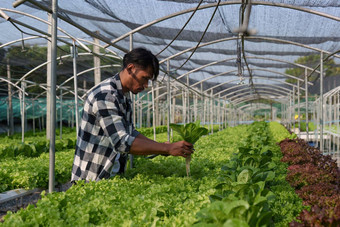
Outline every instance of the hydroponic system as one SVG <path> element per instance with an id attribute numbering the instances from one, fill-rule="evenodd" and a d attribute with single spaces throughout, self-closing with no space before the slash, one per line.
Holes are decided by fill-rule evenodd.
<path id="1" fill-rule="evenodd" d="M 283 226 L 340 226 L 340 129 L 339 125 L 340 91 L 340 2 L 335 0 L 263 0 L 122 0 L 118 1 L 100 0 L 0 0 L 0 177 L 0 226 Z M 174 141 L 185 139 L 195 141 L 195 152 L 190 159 L 161 156 L 131 156 L 127 172 L 111 179 L 87 183 L 82 182 L 71 186 L 70 179 L 78 129 L 84 101 L 94 86 L 121 71 L 123 54 L 137 47 L 144 47 L 157 56 L 160 64 L 160 75 L 142 92 L 132 96 L 133 122 L 138 131 L 157 142 Z"/>

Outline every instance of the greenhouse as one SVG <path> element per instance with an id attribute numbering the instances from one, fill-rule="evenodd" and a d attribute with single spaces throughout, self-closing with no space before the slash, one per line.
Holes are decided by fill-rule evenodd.
<path id="1" fill-rule="evenodd" d="M 0 142 L 0 226 L 273 226 L 340 226 L 340 221 L 340 2 L 336 0 L 124 0 L 117 1 L 100 0 L 0 0 Z M 99 128 L 110 140 L 113 157 L 110 172 L 125 154 L 128 159 L 124 171 L 116 176 L 98 180 L 70 181 L 81 142 L 90 99 L 99 87 L 127 70 L 124 64 L 125 56 L 138 48 L 149 50 L 159 60 L 159 76 L 154 80 L 148 79 L 142 91 L 134 92 L 130 89 L 124 97 L 131 100 L 131 108 L 118 103 L 131 118 L 131 125 L 153 145 L 148 152 L 134 153 L 137 142 L 128 143 L 135 135 L 123 124 L 129 139 L 114 142 L 114 135 L 104 128 Z M 159 146 L 170 147 L 183 142 L 192 144 L 189 153 L 180 154 L 153 152 Z M 127 144 L 132 153 L 118 151 L 118 143 Z M 86 144 L 91 147 L 102 146 L 107 142 L 101 140 L 96 144 Z"/>

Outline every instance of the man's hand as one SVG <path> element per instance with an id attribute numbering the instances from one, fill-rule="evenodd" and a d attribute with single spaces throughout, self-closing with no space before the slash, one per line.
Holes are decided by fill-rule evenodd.
<path id="1" fill-rule="evenodd" d="M 174 143 L 170 144 L 169 145 L 169 154 L 173 156 L 181 156 L 186 158 L 187 157 L 191 155 L 194 151 L 193 146 L 192 144 L 185 141 L 181 141 L 177 142 Z"/>

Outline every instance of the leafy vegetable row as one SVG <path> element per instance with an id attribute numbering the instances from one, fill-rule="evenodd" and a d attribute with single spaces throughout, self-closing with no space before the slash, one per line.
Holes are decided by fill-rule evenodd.
<path id="1" fill-rule="evenodd" d="M 0 163 L 0 192 L 2 192 L 13 189 L 22 188 L 28 189 L 41 188 L 47 188 L 48 184 L 49 164 L 49 153 L 42 153 L 39 157 L 33 158 L 28 158 L 21 156 L 18 157 L 14 160 L 9 159 Z M 56 163 L 55 164 L 55 179 L 56 183 L 65 183 L 70 180 L 71 175 L 71 171 L 74 154 L 74 149 L 64 151 L 60 152 L 57 152 L 55 156 Z"/>
<path id="2" fill-rule="evenodd" d="M 159 156 L 153 159 L 136 158 L 135 169 L 130 169 L 123 175 L 112 179 L 74 185 L 66 192 L 46 194 L 37 204 L 15 214 L 10 213 L 5 217 L 5 221 L 0 226 L 88 226 L 92 225 L 111 226 L 190 226 L 194 224 L 208 226 L 202 217 L 212 204 L 220 203 L 223 209 L 216 205 L 220 210 L 213 214 L 214 220 L 223 219 L 226 211 L 230 214 L 236 214 L 233 218 L 226 220 L 227 224 L 248 225 L 246 219 L 242 219 L 245 212 L 250 214 L 249 220 L 260 218 L 265 225 L 285 226 L 302 210 L 301 203 L 291 186 L 285 181 L 287 164 L 279 162 L 280 151 L 272 148 L 273 141 L 267 126 L 256 133 L 256 127 L 243 125 L 234 128 L 230 128 L 202 138 L 195 144 L 196 151 L 193 155 L 191 163 L 191 177 L 187 179 L 185 169 L 185 161 L 177 157 L 167 157 Z M 246 159 L 235 160 L 238 150 L 248 150 L 251 155 L 267 153 L 263 161 L 257 162 L 258 158 Z M 248 169 L 243 167 L 236 168 L 234 179 L 235 189 L 229 186 L 230 180 L 228 168 L 234 168 L 234 164 L 229 166 L 228 162 L 245 163 L 246 160 L 250 167 Z M 220 199 L 224 192 L 230 195 L 226 198 L 230 203 L 224 202 L 224 198 Z M 262 135 L 253 138 L 247 137 L 251 132 Z M 156 137 L 163 139 L 167 137 L 164 132 Z M 270 159 L 277 165 L 275 166 L 265 161 Z M 266 212 L 271 212 L 273 217 L 268 219 Z M 242 200 L 239 204 L 234 198 Z M 209 202 L 209 194 L 211 197 L 212 203 Z M 230 162 L 230 156 L 235 153 Z M 268 170 L 261 172 L 262 168 Z M 246 211 L 241 211 L 243 206 Z M 217 223 L 209 223 L 213 226 Z M 266 133 L 261 134 L 264 129 Z"/>
<path id="3" fill-rule="evenodd" d="M 295 188 L 298 195 L 304 200 L 304 204 L 310 206 L 310 209 L 304 209 L 298 218 L 298 222 L 292 223 L 292 226 L 340 226 L 340 171 L 335 161 L 328 155 L 322 155 L 320 151 L 317 149 L 308 145 L 304 140 L 298 139 L 287 139 L 280 142 L 281 151 L 284 155 L 282 161 L 289 164 L 288 170 L 287 181 Z"/>
<path id="4" fill-rule="evenodd" d="M 32 142 L 28 142 L 24 143 L 20 142 L 18 143 L 10 144 L 0 149 L 0 153 L 1 161 L 5 161 L 9 158 L 14 158 L 19 156 L 30 157 L 38 157 L 43 153 L 47 153 L 49 150 L 49 141 L 47 140 L 37 140 L 39 141 Z M 55 151 L 62 151 L 66 149 L 75 149 L 76 139 L 72 139 L 68 138 L 67 140 L 56 140 L 55 145 Z"/>
<path id="5" fill-rule="evenodd" d="M 284 179 L 286 166 L 280 164 L 280 152 L 279 147 L 275 144 L 267 123 L 263 122 L 255 122 L 249 128 L 250 134 L 246 139 L 242 146 L 238 148 L 239 152 L 234 154 L 229 162 L 222 167 L 222 173 L 220 179 L 220 183 L 216 186 L 217 192 L 210 196 L 211 203 L 208 207 L 201 210 L 197 215 L 198 219 L 197 226 L 259 226 L 286 225 L 302 210 L 301 201 Z M 287 136 L 287 130 L 283 131 L 282 133 L 276 132 L 276 134 Z M 281 129 L 278 124 L 271 127 Z M 290 200 L 286 200 L 288 196 Z"/>
<path id="6" fill-rule="evenodd" d="M 14 138 L 1 138 L 2 141 L 9 141 L 9 144 L 2 149 L 0 149 L 0 193 L 8 190 L 20 188 L 30 189 L 39 188 L 47 188 L 48 184 L 49 160 L 49 141 L 45 140 L 45 135 L 35 136 L 32 138 L 28 136 L 28 142 L 23 143 L 19 142 L 22 139 L 15 135 Z M 55 147 L 56 151 L 59 151 L 56 154 L 56 183 L 64 183 L 70 180 L 72 164 L 74 155 L 75 141 L 76 143 L 74 131 L 70 129 L 65 129 L 64 140 L 56 140 Z"/>
<path id="7" fill-rule="evenodd" d="M 63 226 L 87 226 L 91 225 L 120 226 L 191 226 L 196 220 L 196 213 L 209 203 L 209 196 L 215 192 L 214 186 L 218 183 L 216 178 L 219 174 L 222 165 L 227 162 L 231 153 L 235 152 L 240 142 L 247 134 L 247 126 L 237 126 L 200 139 L 195 145 L 196 151 L 193 155 L 191 166 L 191 178 L 186 177 L 184 158 L 177 157 L 167 157 L 159 156 L 153 159 L 146 159 L 142 157 L 136 157 L 135 168 L 127 170 L 125 175 L 102 181 L 75 185 L 65 192 L 45 195 L 37 204 L 15 214 L 8 214 L 2 226 L 36 226 L 40 225 Z M 157 136 L 157 138 L 166 138 L 165 133 Z"/>

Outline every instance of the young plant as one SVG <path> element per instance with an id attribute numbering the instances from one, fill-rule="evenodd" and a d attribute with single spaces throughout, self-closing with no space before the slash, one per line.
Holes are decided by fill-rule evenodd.
<path id="1" fill-rule="evenodd" d="M 185 125 L 171 124 L 170 125 L 170 126 L 174 131 L 178 133 L 178 134 L 183 140 L 188 142 L 194 145 L 199 139 L 201 137 L 208 134 L 208 129 L 205 128 L 200 126 L 200 121 L 197 121 L 193 123 L 189 123 Z M 190 155 L 186 157 L 186 169 L 187 175 L 189 178 L 190 174 L 190 167 L 191 155 Z"/>

